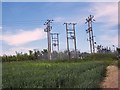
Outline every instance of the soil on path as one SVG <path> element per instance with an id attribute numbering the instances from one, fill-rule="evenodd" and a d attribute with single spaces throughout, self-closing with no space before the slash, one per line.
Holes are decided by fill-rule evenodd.
<path id="1" fill-rule="evenodd" d="M 109 66 L 107 68 L 107 73 L 105 78 L 101 85 L 101 88 L 118 88 L 119 87 L 118 84 L 118 80 L 119 82 L 118 77 L 118 67 L 113 65 Z M 120 70 L 119 69 L 119 71 L 120 71 Z"/>

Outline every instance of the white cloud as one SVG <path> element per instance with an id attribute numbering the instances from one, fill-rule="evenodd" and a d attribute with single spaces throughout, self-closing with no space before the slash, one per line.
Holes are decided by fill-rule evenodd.
<path id="1" fill-rule="evenodd" d="M 38 28 L 35 29 L 31 31 L 26 31 L 22 30 L 24 31 L 19 31 L 18 33 L 14 34 L 8 34 L 8 33 L 2 36 L 0 36 L 0 40 L 2 40 L 6 42 L 7 42 L 7 44 L 15 46 L 19 46 L 33 41 L 42 39 L 46 38 L 46 33 L 42 30 L 44 29 Z"/>
<path id="2" fill-rule="evenodd" d="M 0 32 L 2 32 L 2 26 L 0 26 Z"/>
<path id="3" fill-rule="evenodd" d="M 0 26 L 0 31 L 2 28 L 2 26 Z"/>
<path id="4" fill-rule="evenodd" d="M 101 44 L 104 46 L 112 46 L 113 45 L 118 46 L 118 31 L 115 29 L 109 29 L 109 31 L 103 30 L 101 31 L 104 32 L 96 37 L 96 38 L 100 45 Z"/>
<path id="5" fill-rule="evenodd" d="M 61 17 L 55 17 L 54 20 L 54 22 L 64 22 L 65 20 L 65 18 Z"/>
<path id="6" fill-rule="evenodd" d="M 63 23 L 61 24 L 66 23 L 78 23 L 79 25 L 79 23 L 83 25 L 85 22 L 84 23 L 85 18 L 81 17 L 80 19 L 80 16 L 72 17 L 64 17 L 58 16 L 60 17 L 55 17 L 54 20 L 54 22 L 59 23 Z"/>
<path id="7" fill-rule="evenodd" d="M 95 16 L 96 23 L 99 23 L 98 30 L 99 31 L 103 32 L 102 36 L 101 34 L 96 37 L 96 39 L 97 37 L 100 44 L 101 42 L 101 44 L 109 46 L 110 45 L 114 45 L 118 46 L 118 37 L 117 33 L 118 34 L 117 30 L 118 20 L 118 3 L 116 2 L 117 3 L 113 2 L 108 2 L 104 3 L 96 3 L 91 5 L 92 11 L 91 9 L 91 13 Z"/>
<path id="8" fill-rule="evenodd" d="M 20 52 L 24 53 L 28 53 L 30 51 L 28 50 L 33 50 L 35 48 L 31 48 L 21 47 L 14 47 L 12 48 L 11 48 L 6 51 L 2 51 L 2 53 L 0 53 L 0 55 L 5 55 L 3 54 L 8 55 L 16 55 L 16 50 L 18 53 L 22 53 Z"/>
<path id="9" fill-rule="evenodd" d="M 92 12 L 94 15 L 97 22 L 99 22 L 103 23 L 109 27 L 111 26 L 111 27 L 118 24 L 118 3 L 116 2 L 117 3 L 113 2 L 111 3 L 98 3 L 92 4 L 91 8 L 92 6 Z"/>
<path id="10" fill-rule="evenodd" d="M 118 46 L 118 36 L 116 35 L 117 36 L 105 35 L 101 35 L 99 38 L 99 40 L 103 43 L 101 44 L 112 45 Z"/>

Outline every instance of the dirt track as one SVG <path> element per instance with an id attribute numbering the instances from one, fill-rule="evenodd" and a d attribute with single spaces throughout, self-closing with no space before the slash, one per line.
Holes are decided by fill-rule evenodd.
<path id="1" fill-rule="evenodd" d="M 107 69 L 107 75 L 102 83 L 101 88 L 118 88 L 118 80 L 119 82 L 118 77 L 118 67 L 111 65 L 112 66 L 108 66 Z"/>

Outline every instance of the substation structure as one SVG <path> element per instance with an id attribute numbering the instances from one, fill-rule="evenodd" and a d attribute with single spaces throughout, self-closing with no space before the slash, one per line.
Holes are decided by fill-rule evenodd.
<path id="1" fill-rule="evenodd" d="M 74 46 L 75 54 L 75 58 L 77 58 L 77 53 L 76 42 L 76 38 L 75 29 L 75 25 L 78 23 L 64 23 L 64 24 L 66 27 L 66 33 L 67 45 L 68 59 L 72 58 L 71 57 L 69 46 L 70 42 L 69 44 L 69 40 L 73 40 L 74 42 Z M 71 29 L 70 27 L 71 25 Z"/>
<path id="2" fill-rule="evenodd" d="M 89 41 L 90 45 L 90 50 L 91 54 L 94 53 L 95 53 L 95 46 L 96 42 L 94 42 L 94 38 L 95 36 L 93 34 L 92 23 L 96 20 L 92 19 L 95 17 L 92 15 L 90 15 L 86 20 L 85 24 L 88 24 L 88 29 L 85 31 L 88 33 L 88 37 L 87 41 Z"/>
<path id="3" fill-rule="evenodd" d="M 48 18 L 47 23 L 46 21 L 44 25 L 46 25 L 46 29 L 45 27 L 44 31 L 47 32 L 48 45 L 48 59 L 51 60 L 51 40 L 50 31 L 52 30 L 52 26 L 49 24 L 51 24 L 53 20 L 49 20 Z"/>
<path id="4" fill-rule="evenodd" d="M 59 51 L 59 33 L 51 33 L 52 45 L 52 52 L 55 51 Z"/>

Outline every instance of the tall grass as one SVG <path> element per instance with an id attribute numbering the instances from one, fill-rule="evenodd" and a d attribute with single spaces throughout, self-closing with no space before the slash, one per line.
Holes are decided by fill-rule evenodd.
<path id="1" fill-rule="evenodd" d="M 56 63 L 52 62 L 17 62 L 7 63 L 3 63 L 3 88 L 99 88 L 99 85 L 101 81 L 105 74 L 105 69 L 108 64 L 102 62 L 92 61 L 87 61 L 85 62 L 70 62 L 72 63 L 64 62 L 65 63 L 61 62 Z"/>
<path id="2" fill-rule="evenodd" d="M 117 56 L 114 54 L 109 53 L 103 54 L 104 53 L 99 54 L 95 53 L 96 54 L 92 54 L 84 58 L 84 60 L 91 60 L 104 61 L 116 61 L 117 60 Z"/>

